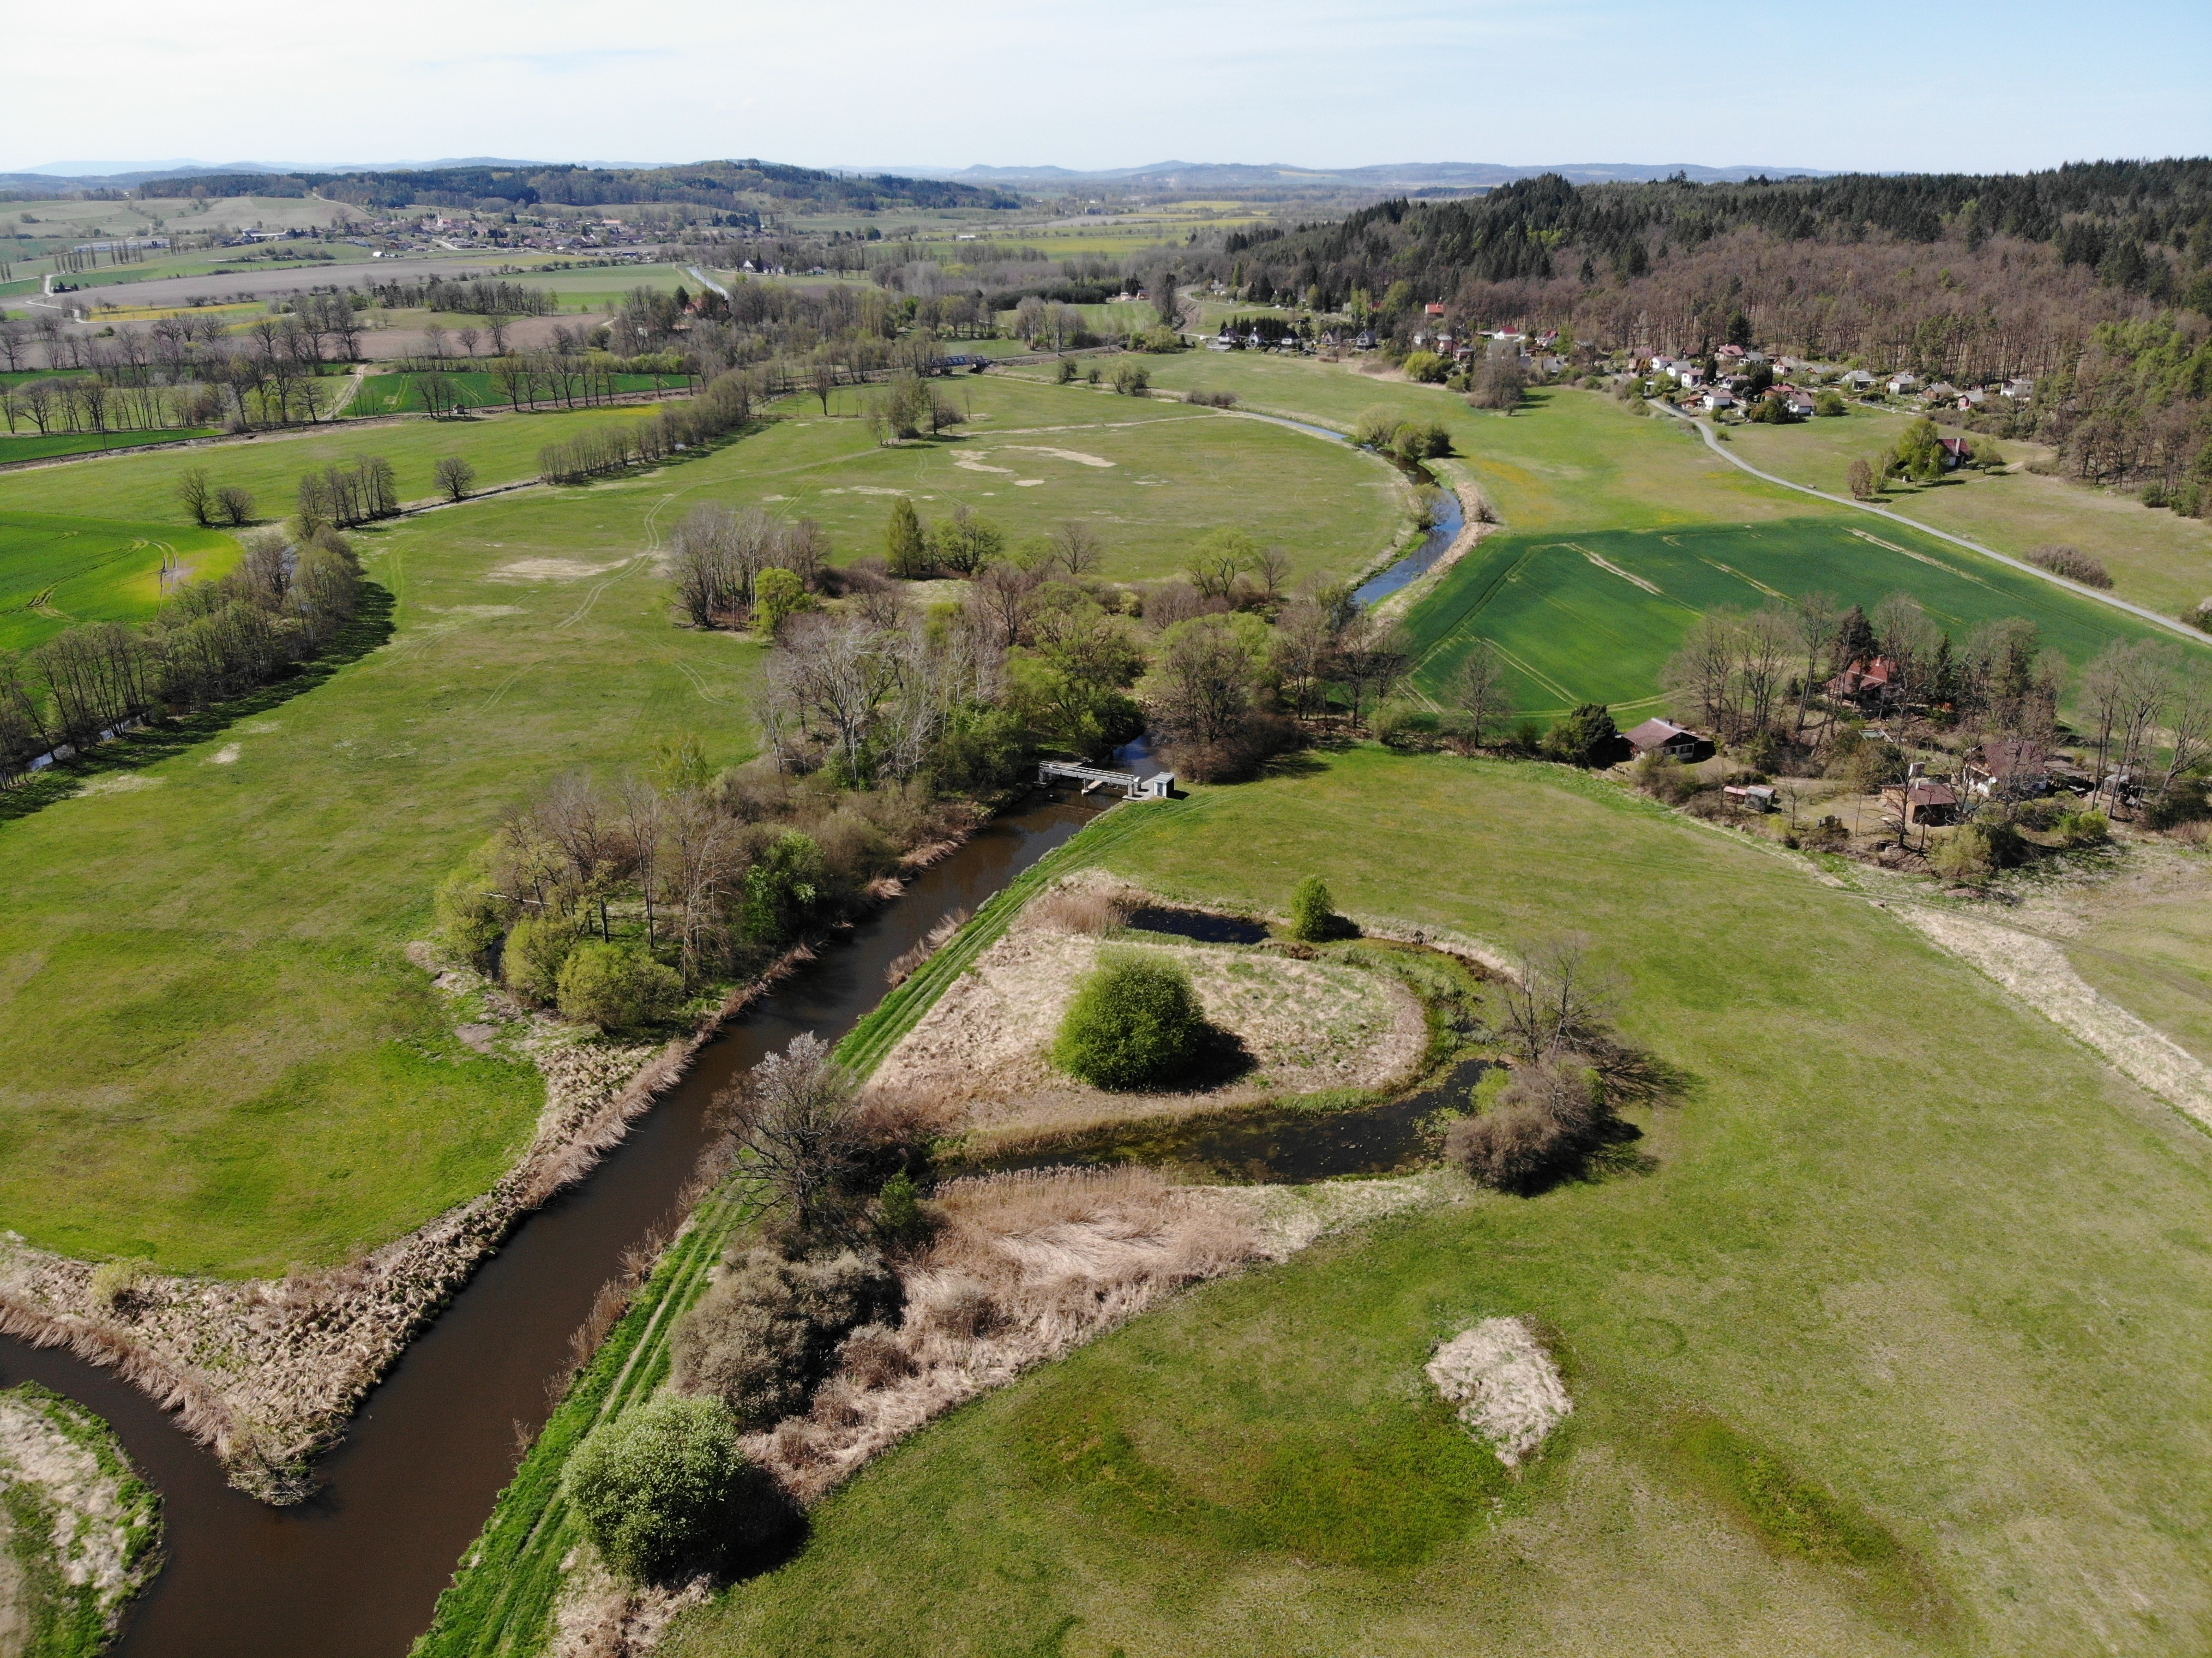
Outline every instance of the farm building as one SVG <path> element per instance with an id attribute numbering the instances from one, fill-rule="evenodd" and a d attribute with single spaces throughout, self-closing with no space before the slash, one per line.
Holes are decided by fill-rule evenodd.
<path id="1" fill-rule="evenodd" d="M 1700 750 L 1708 746 L 1696 732 L 1656 716 L 1622 734 L 1638 758 L 1653 753 L 1683 760 L 1697 758 Z"/>
<path id="2" fill-rule="evenodd" d="M 1856 659 L 1826 683 L 1824 689 L 1830 697 L 1863 701 L 1886 699 L 1894 694 L 1894 665 L 1887 659 L 1878 657 L 1869 659 Z"/>
<path id="3" fill-rule="evenodd" d="M 1883 786 L 1881 795 L 1886 808 L 1895 812 L 1905 828 L 1946 824 L 1955 816 L 1960 797 L 1953 785 L 1934 778 L 1914 776 L 1901 783 Z"/>
<path id="4" fill-rule="evenodd" d="M 2043 744 L 2031 739 L 2009 738 L 1989 741 L 1969 751 L 1965 761 L 1962 780 L 1967 791 L 1984 799 L 2021 799 L 2044 794 L 2049 787 L 2048 754 Z"/>

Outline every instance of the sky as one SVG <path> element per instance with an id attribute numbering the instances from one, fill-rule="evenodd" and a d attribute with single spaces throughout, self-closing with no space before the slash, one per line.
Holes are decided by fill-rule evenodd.
<path id="1" fill-rule="evenodd" d="M 2073 160 L 2212 153 L 2212 6 L 2204 0 L 2136 0 L 1944 8 L 1893 0 L 1711 4 L 1698 0 L 1114 0 L 1100 6 L 975 0 L 947 7 L 898 0 L 665 0 L 622 7 L 595 0 L 389 0 L 368 8 L 268 0 L 104 0 L 92 36 L 70 7 L 22 5 L 0 38 L 0 172 L 73 161 L 359 164 L 461 156 L 654 162 L 750 156 L 812 166 L 1133 166 L 1170 159 L 1343 167 L 1400 161 L 1741 163 L 1838 170 L 2021 171 Z"/>

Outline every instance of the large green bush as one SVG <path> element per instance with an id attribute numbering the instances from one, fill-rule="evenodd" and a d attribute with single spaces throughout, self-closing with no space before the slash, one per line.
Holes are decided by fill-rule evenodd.
<path id="1" fill-rule="evenodd" d="M 685 1565 L 766 1540 L 789 1524 L 789 1506 L 770 1479 L 738 1448 L 738 1424 L 719 1400 L 664 1397 L 596 1428 L 572 1453 L 562 1475 L 562 1491 L 610 1569 L 634 1582 L 662 1579 Z"/>
<path id="2" fill-rule="evenodd" d="M 675 972 L 640 950 L 592 940 L 577 942 L 558 970 L 558 1004 L 563 1017 L 606 1029 L 627 1029 L 647 1023 L 665 1015 L 681 997 L 681 982 Z"/>
<path id="3" fill-rule="evenodd" d="M 501 958 L 501 977 L 507 987 L 524 999 L 538 1004 L 550 1003 L 557 997 L 561 971 L 577 943 L 575 929 L 568 920 L 557 915 L 521 920 L 508 932 Z"/>
<path id="4" fill-rule="evenodd" d="M 1146 957 L 1127 956 L 1109 959 L 1085 980 L 1063 1020 L 1051 1056 L 1054 1065 L 1095 1086 L 1114 1090 L 1133 1090 L 1173 1083 L 1198 1060 L 1206 1035 L 1205 1022 L 1188 975 L 1179 968 Z"/>

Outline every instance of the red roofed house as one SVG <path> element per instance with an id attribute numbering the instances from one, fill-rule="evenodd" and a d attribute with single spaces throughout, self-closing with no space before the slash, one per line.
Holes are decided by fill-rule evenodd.
<path id="1" fill-rule="evenodd" d="M 1826 683 L 1825 691 L 1832 697 L 1852 700 L 1885 699 L 1893 695 L 1894 665 L 1889 659 L 1877 657 L 1869 660 L 1858 659 Z"/>

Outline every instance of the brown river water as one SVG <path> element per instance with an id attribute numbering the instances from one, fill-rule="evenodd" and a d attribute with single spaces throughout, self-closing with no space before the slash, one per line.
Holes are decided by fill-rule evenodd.
<path id="1" fill-rule="evenodd" d="M 706 1120 L 712 1096 L 765 1054 L 809 1030 L 834 1042 L 883 998 L 887 965 L 957 908 L 973 908 L 1074 833 L 1095 810 L 1044 799 L 993 823 L 946 861 L 914 878 L 904 897 L 857 926 L 701 1053 L 692 1070 L 583 1184 L 526 1219 L 368 1398 L 342 1444 L 320 1464 L 318 1494 L 295 1509 L 274 1510 L 228 1488 L 216 1465 L 136 1389 L 67 1354 L 0 1337 L 0 1387 L 36 1379 L 106 1417 L 164 1500 L 167 1565 L 134 1611 L 118 1651 L 128 1658 L 399 1658 L 429 1621 L 436 1596 L 484 1522 L 516 1460 L 516 1424 L 533 1434 L 550 1412 L 545 1383 L 566 1364 L 568 1339 L 626 1248 L 675 1218 L 674 1200 L 710 1139 Z"/>

